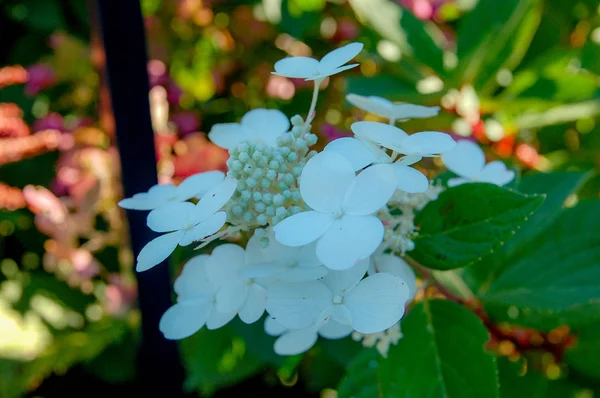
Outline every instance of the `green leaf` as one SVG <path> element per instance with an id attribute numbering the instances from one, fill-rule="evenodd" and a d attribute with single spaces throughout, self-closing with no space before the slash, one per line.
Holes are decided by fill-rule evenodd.
<path id="1" fill-rule="evenodd" d="M 581 330 L 578 335 L 576 345 L 573 349 L 567 351 L 565 357 L 566 363 L 579 372 L 589 377 L 596 379 L 600 379 L 600 322 L 589 326 Z"/>
<path id="2" fill-rule="evenodd" d="M 426 23 L 420 20 L 408 11 L 395 2 L 388 0 L 349 0 L 351 6 L 360 20 L 378 33 L 381 37 L 398 45 L 403 54 L 409 55 L 423 67 L 431 68 L 437 74 L 441 76 L 445 75 L 443 60 L 443 52 L 437 42 L 443 35 L 435 25 Z"/>
<path id="3" fill-rule="evenodd" d="M 496 277 L 512 263 L 511 258 L 526 248 L 544 231 L 557 220 L 563 211 L 563 204 L 567 197 L 578 190 L 590 177 L 591 173 L 571 172 L 556 172 L 554 173 L 538 173 L 522 177 L 516 189 L 525 194 L 543 194 L 547 196 L 542 204 L 528 219 L 520 228 L 511 239 L 484 260 L 465 269 L 463 277 L 474 291 L 483 292 Z"/>
<path id="4" fill-rule="evenodd" d="M 381 357 L 375 350 L 364 350 L 348 368 L 348 374 L 339 387 L 339 398 L 356 397 L 366 397 L 407 398 L 411 397 L 450 398 L 495 398 L 499 396 L 496 364 L 493 356 L 485 352 L 484 345 L 489 338 L 488 332 L 478 317 L 465 308 L 451 301 L 439 300 L 420 302 L 413 307 L 402 321 L 403 338 L 396 345 L 391 347 L 386 358 Z"/>
<path id="5" fill-rule="evenodd" d="M 600 230 L 597 225 L 600 220 L 600 200 L 582 202 L 575 207 L 566 210 L 554 225 L 549 228 L 532 246 L 531 251 L 517 257 L 507 270 L 498 277 L 481 297 L 487 311 L 493 319 L 531 327 L 542 330 L 549 330 L 564 324 L 576 328 L 600 320 L 600 251 Z"/>
<path id="6" fill-rule="evenodd" d="M 532 40 L 541 18 L 541 0 L 508 0 L 500 1 L 480 0 L 472 11 L 465 16 L 459 27 L 457 42 L 457 52 L 459 63 L 453 77 L 454 85 L 466 83 L 471 83 L 479 93 L 489 94 L 497 87 L 496 80 L 496 73 L 503 68 L 513 69 L 519 64 Z"/>
<path id="7" fill-rule="evenodd" d="M 540 196 L 525 195 L 487 183 L 472 183 L 449 188 L 441 194 L 437 200 L 429 203 L 416 217 L 415 224 L 419 226 L 419 234 L 414 240 L 416 247 L 409 255 L 426 267 L 444 270 L 462 267 L 475 263 L 491 253 L 513 235 L 517 230 L 540 205 L 544 199 Z"/>
<path id="8" fill-rule="evenodd" d="M 26 8 L 25 17 L 22 22 L 35 30 L 53 31 L 63 27 L 66 25 L 61 7 L 61 2 L 52 0 L 36 0 L 28 2 Z"/>
<path id="9" fill-rule="evenodd" d="M 582 50 L 581 57 L 581 67 L 591 72 L 596 74 L 600 74 L 600 44 L 589 38 L 585 44 Z"/>
<path id="10" fill-rule="evenodd" d="M 181 354 L 184 365 L 187 371 L 187 378 L 185 382 L 185 389 L 191 391 L 193 390 L 209 395 L 221 387 L 238 383 L 259 371 L 263 365 L 261 361 L 249 353 L 247 343 L 240 337 L 235 334 L 230 327 L 224 327 L 217 330 L 202 329 L 194 335 L 181 341 Z"/>

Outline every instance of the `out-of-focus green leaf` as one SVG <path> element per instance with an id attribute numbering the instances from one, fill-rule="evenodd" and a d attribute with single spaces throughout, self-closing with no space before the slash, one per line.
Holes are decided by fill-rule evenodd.
<path id="1" fill-rule="evenodd" d="M 52 32 L 65 26 L 65 22 L 62 10 L 61 9 L 61 2 L 54 0 L 32 0 L 27 2 L 18 3 L 13 7 L 24 7 L 25 9 L 24 14 L 25 16 L 22 22 L 35 30 L 42 30 Z"/>
<path id="2" fill-rule="evenodd" d="M 258 371 L 263 367 L 263 363 L 254 356 L 248 352 L 248 344 L 228 327 L 224 327 L 216 330 L 208 330 L 204 328 L 192 336 L 181 341 L 181 356 L 187 372 L 187 377 L 184 387 L 189 391 L 197 391 L 203 394 L 210 394 L 219 388 L 240 382 Z"/>
<path id="3" fill-rule="evenodd" d="M 508 0 L 500 1 L 480 0 L 474 9 L 465 16 L 459 26 L 457 42 L 457 54 L 459 62 L 453 77 L 454 85 L 469 83 L 475 87 L 479 94 L 490 93 L 497 87 L 496 74 L 501 68 L 513 69 L 519 64 L 531 42 L 541 17 L 541 0 Z"/>
<path id="4" fill-rule="evenodd" d="M 383 97 L 393 101 L 408 101 L 412 98 L 415 103 L 417 98 L 422 95 L 417 92 L 413 86 L 408 83 L 404 83 L 397 78 L 389 75 L 381 74 L 374 77 L 347 77 L 347 92 L 365 96 L 373 95 Z"/>
<path id="5" fill-rule="evenodd" d="M 481 262 L 465 268 L 463 276 L 473 290 L 481 292 L 485 291 L 491 282 L 504 270 L 512 264 L 512 260 L 517 253 L 530 246 L 533 241 L 558 219 L 563 211 L 563 203 L 570 194 L 577 191 L 589 178 L 591 174 L 578 172 L 558 172 L 554 173 L 538 173 L 522 177 L 516 189 L 520 192 L 527 194 L 545 194 L 546 198 L 540 207 L 528 219 L 520 228 L 511 239 L 506 242 L 491 255 L 485 258 Z"/>
<path id="6" fill-rule="evenodd" d="M 414 240 L 416 247 L 409 255 L 426 267 L 443 270 L 463 267 L 479 261 L 510 238 L 535 210 L 539 207 L 543 200 L 542 196 L 528 196 L 490 184 L 476 183 L 478 184 L 465 184 L 448 189 L 441 194 L 437 200 L 429 203 L 416 217 L 415 224 L 419 226 L 419 234 Z"/>
<path id="7" fill-rule="evenodd" d="M 600 222 L 600 200 L 583 202 L 572 208 L 565 210 L 559 219 L 532 245 L 531 250 L 513 260 L 507 270 L 498 277 L 481 297 L 485 307 L 493 319 L 509 322 L 542 330 L 549 330 L 564 324 L 577 328 L 600 320 L 600 230 L 598 226 Z"/>
<path id="8" fill-rule="evenodd" d="M 443 51 L 435 40 L 440 40 L 442 34 L 436 26 L 421 21 L 408 11 L 395 2 L 388 0 L 349 0 L 350 4 L 360 20 L 378 33 L 381 37 L 398 45 L 403 54 L 411 56 L 422 66 L 430 69 L 440 76 L 446 75 L 443 60 Z"/>
<path id="9" fill-rule="evenodd" d="M 307 36 L 320 32 L 321 14 L 319 7 L 321 2 L 324 7 L 324 2 L 320 0 L 310 0 L 305 3 L 301 0 L 281 0 L 281 19 L 279 27 L 284 32 L 297 39 L 302 40 Z"/>
<path id="10" fill-rule="evenodd" d="M 583 47 L 581 55 L 581 67 L 591 72 L 596 74 L 600 74 L 600 44 L 594 41 L 590 38 Z"/>
<path id="11" fill-rule="evenodd" d="M 600 379 L 600 323 L 596 323 L 586 327 L 579 331 L 577 338 L 576 346 L 572 349 L 566 352 L 565 361 L 571 366 L 579 372 L 589 377 L 596 379 Z"/>
<path id="12" fill-rule="evenodd" d="M 360 397 L 372 397 L 407 398 L 411 397 L 480 398 L 499 397 L 496 362 L 493 356 L 485 352 L 484 345 L 489 338 L 488 332 L 479 318 L 470 311 L 454 302 L 442 300 L 432 300 L 419 303 L 413 307 L 402 321 L 403 338 L 395 345 L 390 347 L 387 358 L 383 358 L 374 350 L 365 350 L 349 365 L 347 375 L 340 385 L 339 398 Z"/>

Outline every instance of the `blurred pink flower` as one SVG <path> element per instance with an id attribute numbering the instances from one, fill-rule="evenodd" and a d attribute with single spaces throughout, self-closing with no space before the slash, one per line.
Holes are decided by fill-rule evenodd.
<path id="1" fill-rule="evenodd" d="M 50 87 L 51 87 L 57 83 L 57 78 L 53 69 L 48 64 L 39 63 L 31 66 L 27 69 L 28 75 L 28 79 L 25 85 L 25 93 L 29 96 L 35 96 L 41 91 Z"/>
<path id="2" fill-rule="evenodd" d="M 183 111 L 172 114 L 170 117 L 170 121 L 175 124 L 177 128 L 177 132 L 182 136 L 198 131 L 200 121 L 198 116 L 196 113 L 189 111 Z"/>
<path id="3" fill-rule="evenodd" d="M 287 78 L 281 76 L 275 75 L 270 75 L 266 87 L 266 91 L 269 96 L 279 98 L 285 100 L 289 100 L 294 96 L 295 92 L 295 88 L 294 83 Z"/>
<path id="4" fill-rule="evenodd" d="M 182 89 L 173 81 L 171 80 L 167 86 L 166 85 L 167 96 L 167 100 L 170 105 L 178 105 L 180 101 L 180 100 L 184 93 Z"/>
<path id="5" fill-rule="evenodd" d="M 414 13 L 417 18 L 424 20 L 428 20 L 434 18 L 437 10 L 445 3 L 451 2 L 453 0 L 396 0 L 396 2 L 405 7 L 409 9 Z"/>
<path id="6" fill-rule="evenodd" d="M 79 248 L 72 251 L 70 257 L 73 268 L 79 277 L 86 279 L 92 278 L 93 276 L 97 275 L 100 269 L 100 264 L 93 256 L 89 251 L 83 248 Z"/>
<path id="7" fill-rule="evenodd" d="M 59 113 L 52 112 L 41 118 L 36 120 L 33 124 L 32 129 L 35 132 L 49 129 L 58 130 L 62 132 L 65 131 L 64 119 Z"/>
<path id="8" fill-rule="evenodd" d="M 350 132 L 342 130 L 335 126 L 328 123 L 323 123 L 321 126 L 321 132 L 328 142 L 332 141 L 339 138 L 351 136 L 353 135 Z"/>

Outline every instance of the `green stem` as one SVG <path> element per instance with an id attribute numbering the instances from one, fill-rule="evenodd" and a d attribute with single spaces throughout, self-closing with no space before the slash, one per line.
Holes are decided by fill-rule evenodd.
<path id="1" fill-rule="evenodd" d="M 318 97 L 320 84 L 322 83 L 323 79 L 316 79 L 318 80 L 314 80 L 314 87 L 311 104 L 308 113 L 305 124 L 307 125 L 314 119 L 316 106 Z"/>

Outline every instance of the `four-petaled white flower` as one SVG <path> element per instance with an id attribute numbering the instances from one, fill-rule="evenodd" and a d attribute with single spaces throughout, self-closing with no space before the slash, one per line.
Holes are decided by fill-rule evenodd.
<path id="1" fill-rule="evenodd" d="M 308 328 L 292 330 L 282 325 L 275 319 L 271 317 L 266 317 L 264 327 L 266 333 L 272 336 L 279 336 L 274 345 L 274 351 L 280 355 L 296 355 L 304 352 L 310 349 L 316 342 L 319 336 L 329 339 L 340 339 L 349 335 L 352 333 L 352 327 L 340 324 L 332 319 L 319 328 L 316 324 Z"/>
<path id="2" fill-rule="evenodd" d="M 257 321 L 265 311 L 266 297 L 265 287 L 253 278 L 248 278 L 242 275 L 241 271 L 247 263 L 245 250 L 236 244 L 225 244 L 215 248 L 207 261 L 206 270 L 209 280 L 218 287 L 216 295 L 216 309 L 221 313 L 237 313 L 242 321 L 249 324 Z"/>
<path id="3" fill-rule="evenodd" d="M 332 152 L 323 152 L 311 158 L 303 168 L 299 182 L 302 199 L 312 210 L 299 213 L 286 218 L 274 227 L 275 237 L 281 243 L 288 246 L 304 246 L 316 240 L 316 256 L 328 268 L 337 270 L 350 268 L 359 260 L 369 257 L 382 242 L 384 230 L 381 220 L 373 214 L 386 205 L 396 189 L 396 174 L 393 166 L 383 164 L 371 166 L 356 176 L 353 167 L 344 157 Z"/>
<path id="4" fill-rule="evenodd" d="M 316 256 L 316 244 L 314 243 L 299 247 L 285 246 L 276 241 L 272 229 L 265 230 L 257 229 L 249 240 L 246 249 L 246 259 L 247 265 L 239 273 L 249 278 L 274 278 L 278 280 L 289 282 L 296 282 L 316 280 L 327 274 L 328 270 Z"/>
<path id="5" fill-rule="evenodd" d="M 162 316 L 159 325 L 159 329 L 167 339 L 182 339 L 195 333 L 205 325 L 209 329 L 216 329 L 222 327 L 235 317 L 236 312 L 222 313 L 217 311 L 215 304 L 217 288 L 209 279 L 206 271 L 206 267 L 209 255 L 200 255 L 193 258 L 186 263 L 180 275 L 175 281 L 174 288 L 178 296 L 177 303 L 170 307 Z"/>
<path id="6" fill-rule="evenodd" d="M 147 219 L 148 227 L 157 232 L 169 232 L 154 239 L 144 246 L 138 255 L 136 269 L 139 272 L 150 269 L 164 260 L 173 252 L 178 245 L 185 246 L 205 238 L 217 232 L 226 223 L 226 213 L 220 210 L 229 200 L 237 187 L 237 179 L 226 178 L 223 182 L 209 190 L 196 205 L 189 202 L 177 203 L 163 206 L 150 212 Z"/>
<path id="7" fill-rule="evenodd" d="M 240 123 L 223 123 L 214 125 L 208 135 L 211 141 L 215 144 L 225 149 L 232 149 L 242 142 L 246 141 L 259 142 L 271 147 L 276 147 L 278 137 L 289 130 L 290 123 L 287 117 L 279 110 L 258 108 L 250 111 L 243 116 Z"/>
<path id="8" fill-rule="evenodd" d="M 137 210 L 152 210 L 170 204 L 183 202 L 193 198 L 201 198 L 207 191 L 223 181 L 225 176 L 223 172 L 219 171 L 209 171 L 193 175 L 187 178 L 177 186 L 170 184 L 161 184 L 151 187 L 148 192 L 135 194 L 133 197 L 124 199 L 119 202 L 119 206 L 126 209 Z"/>
<path id="9" fill-rule="evenodd" d="M 387 118 L 392 122 L 416 118 L 426 118 L 436 116 L 441 108 L 437 106 L 431 107 L 406 103 L 394 103 L 384 98 L 376 96 L 362 96 L 355 94 L 349 94 L 345 97 L 349 103 L 363 110 L 373 114 Z"/>
<path id="10" fill-rule="evenodd" d="M 315 325 L 319 329 L 331 320 L 343 325 L 351 326 L 355 330 L 361 333 L 372 333 L 384 330 L 398 322 L 404 313 L 405 304 L 409 297 L 409 291 L 405 282 L 398 277 L 387 273 L 379 273 L 363 279 L 370 261 L 366 258 L 349 269 L 342 271 L 331 271 L 320 281 L 293 283 L 278 283 L 270 285 L 267 291 L 267 311 L 279 323 L 288 329 L 300 329 L 309 328 Z"/>
<path id="11" fill-rule="evenodd" d="M 328 53 L 319 61 L 313 58 L 307 57 L 291 57 L 285 58 L 275 63 L 274 67 L 275 71 L 273 74 L 291 78 L 302 78 L 306 80 L 322 80 L 329 76 L 333 75 L 354 67 L 359 64 L 344 65 L 355 57 L 363 48 L 363 43 L 351 43 Z"/>
<path id="12" fill-rule="evenodd" d="M 443 154 L 442 159 L 447 168 L 459 176 L 459 178 L 452 178 L 447 182 L 450 187 L 470 182 L 481 182 L 490 183 L 502 186 L 508 183 L 514 179 L 515 175 L 514 171 L 508 170 L 503 162 L 499 161 L 493 161 L 487 164 L 485 162 L 485 156 L 481 148 L 476 144 L 467 140 L 460 140 L 454 149 Z"/>

